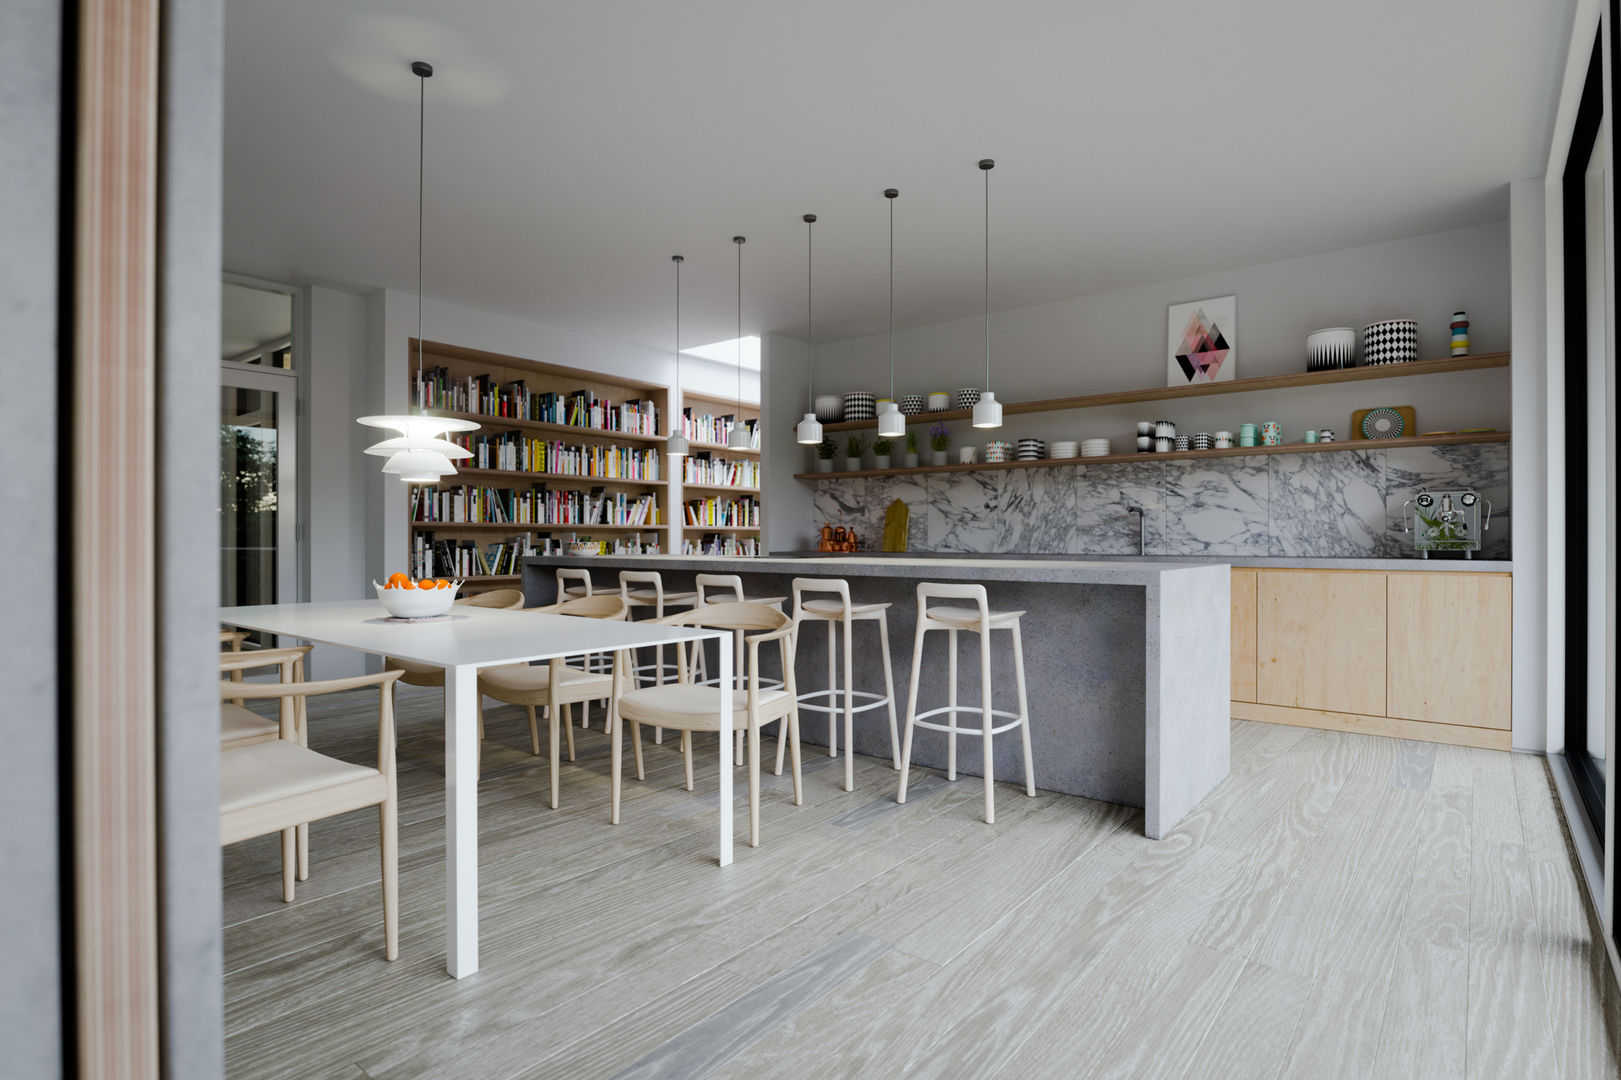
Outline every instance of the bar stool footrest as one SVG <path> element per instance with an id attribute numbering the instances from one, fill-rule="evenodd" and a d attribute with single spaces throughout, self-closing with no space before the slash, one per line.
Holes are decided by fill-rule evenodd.
<path id="1" fill-rule="evenodd" d="M 941 707 L 916 714 L 911 721 L 914 726 L 938 731 L 963 735 L 981 736 L 987 734 L 982 727 L 972 727 L 958 726 L 954 728 L 946 725 L 925 722 L 925 718 L 946 713 L 969 713 L 983 718 L 984 710 L 976 706 L 957 705 Z M 993 735 L 1014 729 L 1026 722 L 1026 718 L 1012 711 L 991 709 L 991 716 L 1006 718 L 1011 722 L 997 726 L 993 724 L 989 733 Z"/>
<path id="2" fill-rule="evenodd" d="M 841 714 L 845 711 L 842 703 L 844 696 L 844 690 L 821 690 L 802 693 L 798 696 L 799 708 L 802 712 L 832 713 Z M 865 700 L 865 704 L 853 704 L 850 711 L 855 714 L 884 706 L 890 699 L 886 694 L 859 690 L 850 692 L 853 700 Z M 830 698 L 834 704 L 826 705 L 809 704 L 806 702 L 818 698 Z"/>

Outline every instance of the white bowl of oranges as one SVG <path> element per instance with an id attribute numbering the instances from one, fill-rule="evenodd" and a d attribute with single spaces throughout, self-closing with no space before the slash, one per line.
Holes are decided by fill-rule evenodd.
<path id="1" fill-rule="evenodd" d="M 450 609 L 462 582 L 448 579 L 425 579 L 415 582 L 404 573 L 396 572 L 390 576 L 386 584 L 373 583 L 380 601 L 391 616 L 401 619 L 424 619 L 446 614 Z"/>

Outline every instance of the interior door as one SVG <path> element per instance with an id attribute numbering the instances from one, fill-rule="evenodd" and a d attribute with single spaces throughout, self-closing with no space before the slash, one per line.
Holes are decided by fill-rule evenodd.
<path id="1" fill-rule="evenodd" d="M 222 606 L 236 606 L 294 602 L 297 588 L 296 457 L 296 377 L 290 373 L 228 365 L 222 368 L 220 439 L 220 592 Z"/>

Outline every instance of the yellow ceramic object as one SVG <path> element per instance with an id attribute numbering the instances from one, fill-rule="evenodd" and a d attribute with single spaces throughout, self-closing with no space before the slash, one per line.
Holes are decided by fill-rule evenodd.
<path id="1" fill-rule="evenodd" d="M 882 541 L 882 550 L 886 552 L 905 552 L 907 548 L 909 520 L 909 507 L 902 501 L 896 498 L 886 510 Z"/>

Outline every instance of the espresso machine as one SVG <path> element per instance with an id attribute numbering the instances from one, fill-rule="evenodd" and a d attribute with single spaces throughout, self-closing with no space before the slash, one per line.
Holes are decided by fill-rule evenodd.
<path id="1" fill-rule="evenodd" d="M 1491 503 L 1473 489 L 1422 492 L 1403 503 L 1404 532 L 1411 534 L 1421 558 L 1428 558 L 1430 552 L 1462 552 L 1466 560 L 1481 548 L 1483 532 L 1490 527 Z"/>

